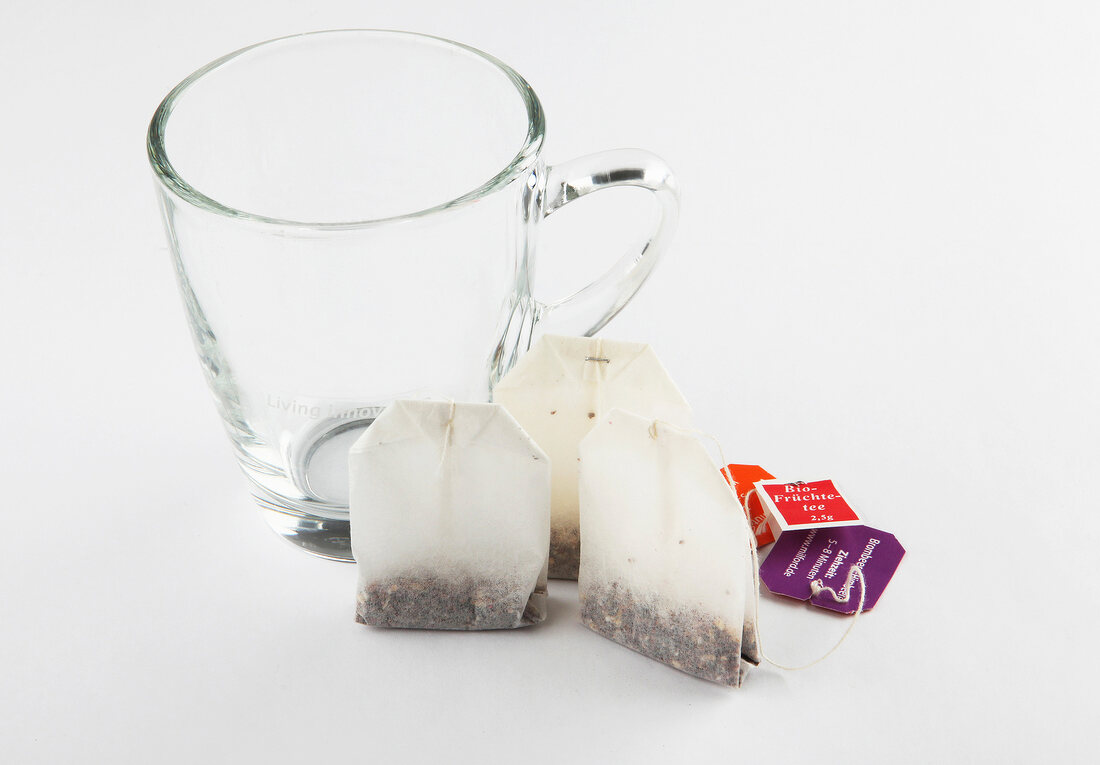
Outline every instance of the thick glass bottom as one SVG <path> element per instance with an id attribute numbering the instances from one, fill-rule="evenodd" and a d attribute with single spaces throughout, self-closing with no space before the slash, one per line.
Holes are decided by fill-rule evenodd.
<path id="1" fill-rule="evenodd" d="M 338 519 L 309 516 L 288 512 L 275 507 L 261 498 L 256 498 L 262 514 L 270 527 L 286 541 L 304 551 L 322 558 L 346 562 L 354 562 L 351 549 L 350 524 L 348 518 Z"/>

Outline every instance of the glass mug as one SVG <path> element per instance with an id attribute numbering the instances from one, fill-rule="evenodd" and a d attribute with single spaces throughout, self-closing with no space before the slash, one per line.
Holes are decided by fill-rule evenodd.
<path id="1" fill-rule="evenodd" d="M 388 402 L 399 397 L 444 396 L 463 401 L 483 401 L 539 331 L 590 336 L 623 308 L 647 278 L 675 230 L 679 195 L 667 165 L 643 150 L 607 151 L 550 167 L 540 157 L 545 127 L 542 106 L 528 83 L 507 65 L 471 47 L 438 38 L 397 31 L 346 30 L 294 35 L 250 46 L 210 63 L 181 82 L 158 107 L 149 128 L 147 145 L 180 289 L 201 363 L 253 495 L 276 532 L 314 555 L 350 561 L 346 452 Z M 642 249 L 626 254 L 611 270 L 571 297 L 545 305 L 532 296 L 538 228 L 543 218 L 573 200 L 602 188 L 636 186 L 653 191 L 659 213 Z"/>

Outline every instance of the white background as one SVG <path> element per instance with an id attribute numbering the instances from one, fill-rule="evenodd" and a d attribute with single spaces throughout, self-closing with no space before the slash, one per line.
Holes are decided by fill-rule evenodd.
<path id="1" fill-rule="evenodd" d="M 1100 15 L 1093 4 L 992 2 L 330 3 L 194 1 L 175 3 L 5 2 L 0 10 L 0 318 L 4 319 L 0 412 L 0 762 L 447 762 L 1083 761 L 1096 723 L 1098 320 L 1100 222 Z M 336 27 L 400 27 L 462 40 L 508 61 L 535 86 L 549 114 L 549 161 L 622 145 L 651 148 L 675 167 L 683 190 L 682 224 L 668 261 L 605 335 L 651 342 L 731 461 L 757 462 L 784 476 L 831 476 L 844 484 L 867 519 L 899 536 L 909 553 L 884 597 L 830 660 L 802 673 L 759 667 L 739 691 L 710 686 L 606 641 L 578 625 L 574 585 L 554 584 L 549 624 L 504 635 L 382 632 L 353 624 L 354 568 L 302 555 L 273 535 L 252 507 L 194 360 L 145 166 L 144 129 L 160 97 L 197 66 L 248 43 L 299 31 Z M 545 226 L 547 283 L 563 288 L 615 258 L 637 218 L 631 192 L 608 193 L 572 206 Z M 841 618 L 765 596 L 764 646 L 778 661 L 802 662 L 823 652 L 846 626 Z"/>

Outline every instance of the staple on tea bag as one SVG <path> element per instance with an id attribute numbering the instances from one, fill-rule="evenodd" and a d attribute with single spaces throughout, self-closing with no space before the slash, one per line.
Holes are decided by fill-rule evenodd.
<path id="1" fill-rule="evenodd" d="M 546 571 L 549 531 L 550 465 L 546 455 L 501 405 L 399 400 L 390 405 L 352 447 L 349 457 L 352 549 L 358 566 L 357 622 L 379 626 L 462 630 L 513 628 L 538 623 L 546 616 Z"/>
<path id="2" fill-rule="evenodd" d="M 593 338 L 544 335 L 494 388 L 494 401 L 503 404 L 550 457 L 552 465 L 552 501 L 549 574 L 551 578 L 576 579 L 580 558 L 580 530 L 577 479 L 578 445 L 605 413 L 615 406 L 645 416 L 685 426 L 691 425 L 691 409 L 651 348 L 644 344 Z"/>
<path id="3" fill-rule="evenodd" d="M 579 584 L 583 622 L 597 633 L 683 671 L 725 685 L 740 686 L 744 670 L 742 659 L 758 662 L 755 600 L 758 584 L 752 562 L 751 534 L 742 507 L 693 432 L 614 408 L 580 444 L 579 492 L 583 540 Z"/>

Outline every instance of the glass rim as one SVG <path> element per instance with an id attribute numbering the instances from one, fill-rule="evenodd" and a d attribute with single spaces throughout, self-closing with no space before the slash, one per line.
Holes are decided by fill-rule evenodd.
<path id="1" fill-rule="evenodd" d="M 545 135 L 545 119 L 542 106 L 535 92 L 525 79 L 504 62 L 474 47 L 438 36 L 400 30 L 352 28 L 313 31 L 274 38 L 244 47 L 221 57 L 196 70 L 173 88 L 160 103 L 154 113 L 147 132 L 147 157 L 159 182 L 176 196 L 203 210 L 240 220 L 294 228 L 334 230 L 363 228 L 423 217 L 469 204 L 504 187 L 531 167 L 539 154 Z M 423 209 L 392 216 L 348 221 L 303 221 L 267 216 L 238 209 L 222 203 L 198 190 L 179 174 L 172 164 L 165 146 L 165 132 L 172 111 L 183 94 L 195 83 L 209 73 L 258 48 L 291 40 L 329 34 L 343 34 L 362 33 L 387 37 L 409 37 L 424 42 L 442 43 L 478 57 L 489 63 L 510 80 L 524 103 L 528 119 L 528 129 L 525 141 L 508 165 L 478 187 L 448 201 Z"/>

